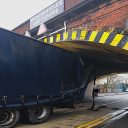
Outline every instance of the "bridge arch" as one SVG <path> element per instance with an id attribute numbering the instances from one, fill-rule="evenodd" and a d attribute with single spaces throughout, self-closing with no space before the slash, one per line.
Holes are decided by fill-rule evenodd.
<path id="1" fill-rule="evenodd" d="M 128 72 L 128 37 L 127 35 L 119 34 L 113 32 L 95 31 L 77 30 L 73 30 L 75 31 L 71 31 L 59 33 L 58 34 L 43 38 L 44 39 L 41 39 L 43 42 L 48 43 L 54 46 L 67 50 L 76 54 L 77 54 L 82 57 L 82 58 L 84 62 L 84 59 L 89 61 L 94 64 L 96 69 L 98 70 L 100 76 L 101 75 L 107 74 L 109 73 Z"/>

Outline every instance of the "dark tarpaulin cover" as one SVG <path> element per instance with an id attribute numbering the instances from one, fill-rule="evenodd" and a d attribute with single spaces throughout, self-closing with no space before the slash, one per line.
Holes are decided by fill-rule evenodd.
<path id="1" fill-rule="evenodd" d="M 23 102 L 32 102 L 37 99 L 35 97 L 38 95 L 43 98 L 44 97 L 48 97 L 51 95 L 54 99 L 54 97 L 61 96 L 68 92 L 72 90 L 81 88 L 82 74 L 82 65 L 78 57 L 74 54 L 47 44 L 22 36 L 19 35 L 12 32 L 7 31 L 3 29 L 0 29 L 0 100 L 0 105 L 3 105 L 3 96 L 7 96 L 5 101 L 7 105 L 12 105 L 17 104 L 18 106 L 21 102 L 21 100 L 26 100 Z M 23 96 L 28 98 L 22 99 L 19 98 Z"/>

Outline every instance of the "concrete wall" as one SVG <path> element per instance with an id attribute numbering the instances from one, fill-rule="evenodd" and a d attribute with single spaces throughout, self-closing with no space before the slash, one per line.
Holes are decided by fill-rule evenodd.
<path id="1" fill-rule="evenodd" d="M 84 99 L 92 99 L 92 93 L 94 85 L 94 84 L 93 80 L 92 82 L 90 82 L 86 89 L 84 97 Z"/>

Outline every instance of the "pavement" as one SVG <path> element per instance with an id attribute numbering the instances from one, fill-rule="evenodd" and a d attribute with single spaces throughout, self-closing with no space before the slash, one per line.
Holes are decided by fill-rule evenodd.
<path id="1" fill-rule="evenodd" d="M 26 123 L 21 122 L 15 127 L 18 128 L 72 128 L 80 126 L 89 122 L 91 122 L 95 120 L 99 120 L 100 118 L 105 117 L 105 119 L 108 119 L 109 115 L 110 117 L 109 113 L 112 113 L 117 111 L 117 110 L 119 111 L 124 108 L 127 107 L 128 107 L 128 93 L 124 93 L 120 94 L 100 94 L 99 97 L 96 97 L 96 107 L 99 108 L 98 111 L 92 111 L 88 109 L 91 107 L 92 102 L 90 102 L 74 105 L 77 107 L 74 109 L 56 109 L 55 108 L 54 113 L 48 121 L 44 123 L 36 125 L 24 124 Z M 124 128 L 126 127 L 122 127 L 120 128 Z M 87 127 L 90 128 L 92 127 Z M 117 127 L 112 127 L 115 128 Z M 106 116 L 107 114 L 107 118 Z M 104 118 L 103 119 L 104 121 Z"/>

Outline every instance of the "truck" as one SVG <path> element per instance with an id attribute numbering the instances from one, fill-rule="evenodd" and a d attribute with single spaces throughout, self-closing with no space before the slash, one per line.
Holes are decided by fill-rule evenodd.
<path id="1" fill-rule="evenodd" d="M 87 85 L 92 74 L 93 66 L 80 56 L 75 53 L 64 50 L 56 47 L 28 37 L 23 36 L 7 30 L 0 28 L 0 128 L 10 128 L 14 126 L 19 120 L 22 116 L 21 115 L 25 116 L 24 118 L 30 122 L 30 123 L 35 124 L 41 123 L 47 120 L 53 111 L 53 107 L 69 107 L 69 105 L 73 104 L 76 99 L 83 97 L 83 93 Z"/>

